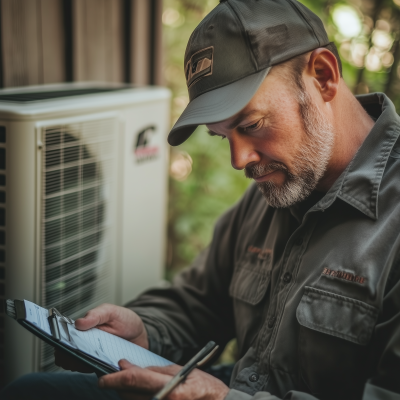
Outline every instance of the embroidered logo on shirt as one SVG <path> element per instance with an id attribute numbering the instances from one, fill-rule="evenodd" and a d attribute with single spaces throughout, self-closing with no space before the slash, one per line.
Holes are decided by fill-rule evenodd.
<path id="1" fill-rule="evenodd" d="M 332 270 L 328 268 L 324 268 L 322 274 L 325 275 L 342 279 L 352 282 L 358 283 L 360 284 L 364 284 L 366 280 L 366 278 L 361 276 L 356 275 L 342 271 L 338 271 Z"/>
<path id="2" fill-rule="evenodd" d="M 265 248 L 263 249 L 250 245 L 247 250 L 248 252 L 258 254 L 258 258 L 263 260 L 271 256 L 272 250 L 270 249 Z"/>

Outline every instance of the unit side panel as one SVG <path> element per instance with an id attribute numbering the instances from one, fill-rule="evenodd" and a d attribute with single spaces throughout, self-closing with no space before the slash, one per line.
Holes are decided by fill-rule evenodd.
<path id="1" fill-rule="evenodd" d="M 169 124 L 169 99 L 162 101 L 157 101 L 143 105 L 138 105 L 126 111 L 126 128 L 124 140 L 123 181 L 123 193 L 121 219 L 122 223 L 121 276 L 121 303 L 124 304 L 146 289 L 162 282 L 165 253 L 168 158 L 167 131 Z"/>
<path id="2" fill-rule="evenodd" d="M 26 122 L 0 121 L 0 126 L 5 126 L 6 134 L 6 182 L 5 243 L 5 297 L 13 299 L 25 299 L 35 302 L 36 238 L 35 232 L 36 192 L 37 185 L 36 176 L 36 159 L 38 151 L 33 123 Z M 5 321 L 5 347 L 6 381 L 10 380 L 34 370 L 34 336 L 20 326 L 17 322 L 6 316 Z"/>

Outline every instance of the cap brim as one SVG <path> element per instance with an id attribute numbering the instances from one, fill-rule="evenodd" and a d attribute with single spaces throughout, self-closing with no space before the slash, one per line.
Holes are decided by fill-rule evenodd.
<path id="1" fill-rule="evenodd" d="M 231 117 L 243 109 L 249 102 L 254 95 L 269 72 L 271 67 L 234 82 L 228 85 L 212 90 L 201 95 L 191 101 L 173 127 L 168 136 L 168 143 L 172 146 L 176 146 L 181 144 L 189 138 L 198 125 L 216 123 Z"/>

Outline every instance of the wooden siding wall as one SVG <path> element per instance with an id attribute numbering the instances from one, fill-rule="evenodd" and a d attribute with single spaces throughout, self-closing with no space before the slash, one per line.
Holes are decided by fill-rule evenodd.
<path id="1" fill-rule="evenodd" d="M 162 84 L 162 58 L 161 25 L 162 0 L 0 0 L 0 87 L 9 87 L 70 81 L 88 81 L 128 82 L 140 84 Z"/>

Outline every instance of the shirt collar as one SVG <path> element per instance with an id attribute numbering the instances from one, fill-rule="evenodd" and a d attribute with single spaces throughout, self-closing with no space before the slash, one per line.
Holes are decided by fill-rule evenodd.
<path id="1" fill-rule="evenodd" d="M 312 208 L 314 211 L 323 210 L 329 207 L 337 197 L 359 210 L 370 218 L 374 219 L 378 219 L 378 195 L 381 182 L 387 161 L 394 145 L 400 133 L 400 119 L 391 100 L 384 93 L 374 93 L 372 94 L 356 96 L 357 99 L 365 109 L 376 121 L 372 129 L 348 166 L 323 198 Z"/>

